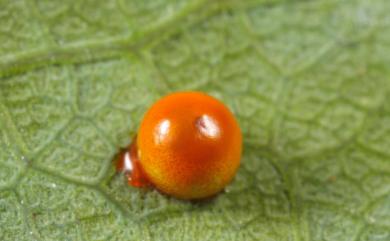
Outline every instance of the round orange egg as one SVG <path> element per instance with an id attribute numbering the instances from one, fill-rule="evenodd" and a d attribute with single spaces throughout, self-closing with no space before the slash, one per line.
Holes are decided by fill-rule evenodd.
<path id="1" fill-rule="evenodd" d="M 160 191 L 181 199 L 200 199 L 212 196 L 222 190 L 233 178 L 240 164 L 242 145 L 242 135 L 238 123 L 230 110 L 220 101 L 210 96 L 200 92 L 177 92 L 164 97 L 155 103 L 144 116 L 139 129 L 137 138 L 138 156 L 141 167 L 150 182 Z"/>

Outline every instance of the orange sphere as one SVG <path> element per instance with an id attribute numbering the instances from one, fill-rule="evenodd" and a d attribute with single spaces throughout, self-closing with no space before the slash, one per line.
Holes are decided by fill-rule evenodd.
<path id="1" fill-rule="evenodd" d="M 212 196 L 222 190 L 233 178 L 239 166 L 242 147 L 242 135 L 238 124 L 234 116 L 224 104 L 218 100 L 201 92 L 177 92 L 164 97 L 154 104 L 145 115 L 138 132 L 137 141 L 139 161 L 145 174 L 151 183 L 159 190 L 165 193 L 181 199 L 200 199 Z"/>

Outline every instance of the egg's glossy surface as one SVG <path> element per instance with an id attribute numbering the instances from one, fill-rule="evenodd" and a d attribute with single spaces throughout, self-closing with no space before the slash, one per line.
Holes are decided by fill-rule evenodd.
<path id="1" fill-rule="evenodd" d="M 164 193 L 183 199 L 199 199 L 209 197 L 221 191 L 233 178 L 239 166 L 242 147 L 242 135 L 238 124 L 234 116 L 223 103 L 216 99 L 200 92 L 177 92 L 162 98 L 151 107 L 145 115 L 138 132 L 137 141 L 139 162 L 148 179 L 156 188 Z"/>

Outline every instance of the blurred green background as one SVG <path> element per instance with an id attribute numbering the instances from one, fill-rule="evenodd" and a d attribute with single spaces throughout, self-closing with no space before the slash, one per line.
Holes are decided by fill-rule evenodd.
<path id="1" fill-rule="evenodd" d="M 0 241 L 20 240 L 192 240 L 359 241 L 390 241 L 390 2 L 385 0 L 192 0 L 98 1 L 0 0 Z M 111 161 L 118 149 L 128 144 L 148 106 L 161 96 L 176 90 L 197 90 L 204 91 L 224 101 L 237 115 L 244 134 L 244 150 L 241 167 L 233 183 L 226 188 L 225 192 L 210 202 L 199 204 L 179 201 L 151 191 L 141 191 L 127 186 L 122 177 L 114 174 Z"/>

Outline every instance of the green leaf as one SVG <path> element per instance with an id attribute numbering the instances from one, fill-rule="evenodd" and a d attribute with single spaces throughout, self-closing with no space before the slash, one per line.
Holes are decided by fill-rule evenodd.
<path id="1" fill-rule="evenodd" d="M 256 0 L 214 0 L 100 1 L 0 0 L 0 240 L 272 240 L 319 241 L 390 240 L 390 54 L 390 2 L 386 0 L 314 0 L 310 1 Z M 244 134 L 244 150 L 241 167 L 235 179 L 224 192 L 211 201 L 203 203 L 184 202 L 160 194 L 155 191 L 143 191 L 127 186 L 122 176 L 115 174 L 111 161 L 117 151 L 129 143 L 144 112 L 153 101 L 170 92 L 185 89 L 205 91 L 223 100 L 236 113 Z"/>

